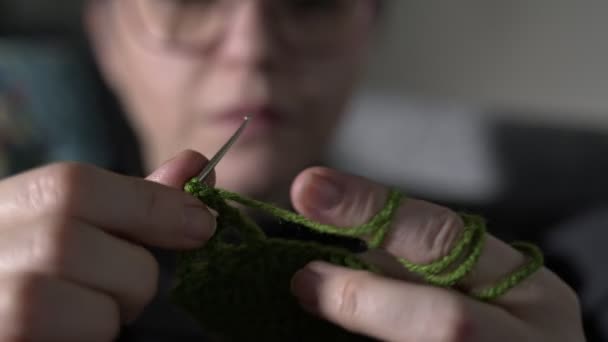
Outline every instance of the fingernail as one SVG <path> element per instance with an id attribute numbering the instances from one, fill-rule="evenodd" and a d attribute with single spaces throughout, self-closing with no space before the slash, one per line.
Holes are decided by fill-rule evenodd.
<path id="1" fill-rule="evenodd" d="M 213 236 L 217 227 L 217 223 L 216 218 L 203 207 L 195 206 L 186 206 L 184 209 L 184 233 L 187 238 L 198 241 L 207 241 Z"/>
<path id="2" fill-rule="evenodd" d="M 315 174 L 310 184 L 310 194 L 316 208 L 322 210 L 328 210 L 333 208 L 339 204 L 343 198 L 344 190 L 341 183 L 336 178 L 327 175 Z"/>
<path id="3" fill-rule="evenodd" d="M 291 290 L 294 295 L 303 308 L 312 313 L 318 312 L 318 299 L 319 289 L 323 280 L 323 275 L 307 266 L 296 273 L 292 279 L 291 284 Z"/>

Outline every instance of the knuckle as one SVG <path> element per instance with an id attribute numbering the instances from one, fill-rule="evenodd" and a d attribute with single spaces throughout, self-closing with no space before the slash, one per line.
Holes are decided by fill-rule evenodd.
<path id="1" fill-rule="evenodd" d="M 120 310 L 118 304 L 114 301 L 108 298 L 103 305 L 100 305 L 99 310 L 104 313 L 100 316 L 104 318 L 99 320 L 99 324 L 96 328 L 94 332 L 90 334 L 97 341 L 103 342 L 110 341 L 115 341 L 119 337 L 121 324 L 120 319 Z"/>
<path id="2" fill-rule="evenodd" d="M 581 300 L 575 289 L 555 273 L 544 267 L 521 286 L 526 286 L 526 290 L 530 299 L 529 304 L 537 307 L 541 307 L 547 310 L 558 310 L 566 315 L 570 315 L 573 320 L 580 320 L 580 316 L 583 311 Z M 555 301 L 555 298 L 560 298 L 560 301 Z"/>
<path id="3" fill-rule="evenodd" d="M 59 163 L 47 167 L 43 170 L 41 175 L 33 180 L 28 184 L 27 195 L 25 199 L 27 205 L 33 209 L 41 211 L 45 213 L 68 214 L 71 210 L 72 205 L 78 202 L 78 194 L 82 184 L 86 178 L 87 171 L 85 166 L 75 163 Z"/>
<path id="4" fill-rule="evenodd" d="M 582 312 L 582 306 L 579 295 L 577 293 L 573 288 L 564 282 L 560 282 L 562 288 L 560 292 L 559 298 L 561 298 L 560 302 L 568 311 L 577 315 Z M 552 297 L 547 299 L 552 300 Z"/>
<path id="5" fill-rule="evenodd" d="M 48 312 L 48 303 L 56 301 L 51 299 L 55 294 L 53 280 L 46 276 L 34 273 L 18 273 L 2 279 L 3 288 L 0 294 L 0 341 L 36 341 L 50 338 L 40 334 L 53 333 L 52 330 L 44 329 L 51 326 L 47 323 L 55 318 L 40 312 Z M 87 340 L 104 342 L 116 340 L 120 332 L 119 308 L 116 302 L 104 295 L 99 295 L 94 303 L 98 319 L 92 324 L 85 324 L 88 335 Z M 64 313 L 61 311 L 55 311 L 60 316 Z M 62 310 L 59 306 L 52 310 Z M 41 331 L 40 327 L 45 327 Z"/>
<path id="6" fill-rule="evenodd" d="M 139 301 L 143 307 L 152 300 L 156 294 L 158 289 L 158 281 L 160 272 L 158 263 L 153 255 L 149 251 L 142 247 L 136 247 L 140 257 L 140 261 L 138 267 L 141 274 L 141 278 L 139 282 L 139 288 L 136 295 Z"/>
<path id="7" fill-rule="evenodd" d="M 340 287 L 336 312 L 338 316 L 347 321 L 356 321 L 357 316 L 360 314 L 361 306 L 361 295 L 366 285 L 365 277 L 361 274 L 357 273 L 343 279 Z"/>
<path id="8" fill-rule="evenodd" d="M 464 224 L 460 216 L 451 210 L 442 206 L 432 205 L 434 206 L 424 225 L 424 242 L 427 253 L 427 257 L 433 261 L 448 254 L 459 237 L 464 228 Z"/>
<path id="9" fill-rule="evenodd" d="M 49 272 L 59 272 L 67 261 L 70 253 L 78 243 L 78 236 L 77 229 L 70 220 L 64 217 L 52 217 L 47 219 L 46 224 L 35 231 L 29 247 L 29 253 L 32 263 L 42 270 Z"/>
<path id="10" fill-rule="evenodd" d="M 132 193 L 136 194 L 137 198 L 136 203 L 141 203 L 140 209 L 136 212 L 143 216 L 139 218 L 143 221 L 149 220 L 150 217 L 154 217 L 158 216 L 158 212 L 162 207 L 162 195 L 152 187 L 150 187 L 148 183 L 141 181 L 131 182 L 133 189 Z"/>
<path id="11" fill-rule="evenodd" d="M 357 187 L 357 191 L 353 191 L 345 200 L 343 208 L 346 211 L 340 214 L 345 217 L 351 217 L 353 222 L 349 222 L 350 225 L 355 224 L 359 224 L 367 222 L 384 207 L 389 191 L 384 187 L 365 182 L 360 184 L 361 186 Z"/>
<path id="12" fill-rule="evenodd" d="M 136 247 L 141 250 L 136 253 L 139 254 L 133 258 L 137 260 L 132 268 L 134 272 L 125 291 L 121 295 L 119 299 L 122 319 L 124 323 L 128 323 L 132 322 L 138 317 L 154 298 L 158 292 L 159 280 L 159 266 L 153 255 L 142 247 Z"/>
<path id="13" fill-rule="evenodd" d="M 451 300 L 446 300 L 445 304 L 444 318 L 443 323 L 437 326 L 438 328 L 437 333 L 438 331 L 437 341 L 446 342 L 460 342 L 469 341 L 473 333 L 474 326 L 473 325 L 473 317 L 468 311 L 464 302 L 458 299 Z"/>
<path id="14" fill-rule="evenodd" d="M 578 314 L 578 313 L 582 312 L 582 306 L 580 298 L 577 294 L 572 288 L 568 288 L 568 290 L 563 296 L 568 304 L 572 311 Z"/>
<path id="15" fill-rule="evenodd" d="M 17 341 L 27 340 L 31 329 L 28 328 L 34 325 L 36 302 L 42 287 L 44 286 L 45 280 L 43 276 L 27 273 L 13 275 L 8 279 L 2 279 L 5 286 L 1 295 L 0 293 L 0 315 L 2 318 L 2 340 Z"/>

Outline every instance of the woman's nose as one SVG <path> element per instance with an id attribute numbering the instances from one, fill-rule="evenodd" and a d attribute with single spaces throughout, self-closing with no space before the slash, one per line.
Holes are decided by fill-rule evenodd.
<path id="1" fill-rule="evenodd" d="M 259 1 L 237 1 L 234 8 L 226 18 L 226 28 L 217 43 L 215 52 L 217 57 L 224 63 L 239 65 L 259 65 L 266 64 L 272 53 L 272 33 L 270 32 L 263 8 Z"/>

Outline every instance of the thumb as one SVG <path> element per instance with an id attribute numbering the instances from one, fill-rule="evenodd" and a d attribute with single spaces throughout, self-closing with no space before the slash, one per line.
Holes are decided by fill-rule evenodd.
<path id="1" fill-rule="evenodd" d="M 292 202 L 296 210 L 307 217 L 320 222 L 341 227 L 349 227 L 364 224 L 384 207 L 390 190 L 383 186 L 360 177 L 321 167 L 316 167 L 305 170 L 295 179 L 291 191 Z"/>
<path id="2" fill-rule="evenodd" d="M 158 168 L 146 178 L 147 180 L 167 186 L 172 188 L 181 189 L 188 180 L 198 174 L 208 162 L 208 159 L 201 154 L 191 150 L 187 150 L 180 153 L 172 159 L 166 162 Z M 215 184 L 215 173 L 212 172 L 206 183 L 213 185 Z"/>

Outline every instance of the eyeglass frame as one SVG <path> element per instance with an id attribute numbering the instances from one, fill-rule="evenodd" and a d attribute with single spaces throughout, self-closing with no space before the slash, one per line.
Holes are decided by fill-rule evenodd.
<path id="1" fill-rule="evenodd" d="M 198 54 L 205 51 L 207 49 L 206 44 L 213 44 L 210 42 L 195 44 L 184 44 L 172 41 L 167 37 L 162 37 L 154 33 L 145 22 L 141 9 L 133 8 L 133 14 L 137 19 L 139 30 L 142 35 L 146 35 L 150 38 L 143 38 L 147 39 L 148 43 L 143 43 L 147 48 L 158 49 L 165 49 L 169 48 L 187 54 Z M 383 0 L 349 0 L 352 1 L 358 1 L 360 6 L 368 2 L 373 5 L 372 8 L 374 14 L 380 10 Z M 129 2 L 135 7 L 140 0 L 120 0 L 119 3 L 125 4 Z M 277 34 L 273 34 L 271 38 L 279 42 L 281 41 Z M 265 31 L 273 33 L 279 30 L 277 30 L 268 29 Z M 119 7 L 115 6 L 116 2 L 114 2 L 114 10 L 119 9 Z M 140 44 L 142 43 L 141 38 L 134 38 L 138 39 Z M 133 25 L 132 23 L 128 24 L 123 22 L 124 25 Z M 313 48 L 314 52 L 319 50 Z M 336 44 L 328 44 L 334 46 Z M 304 51 L 297 51 L 301 53 Z"/>

